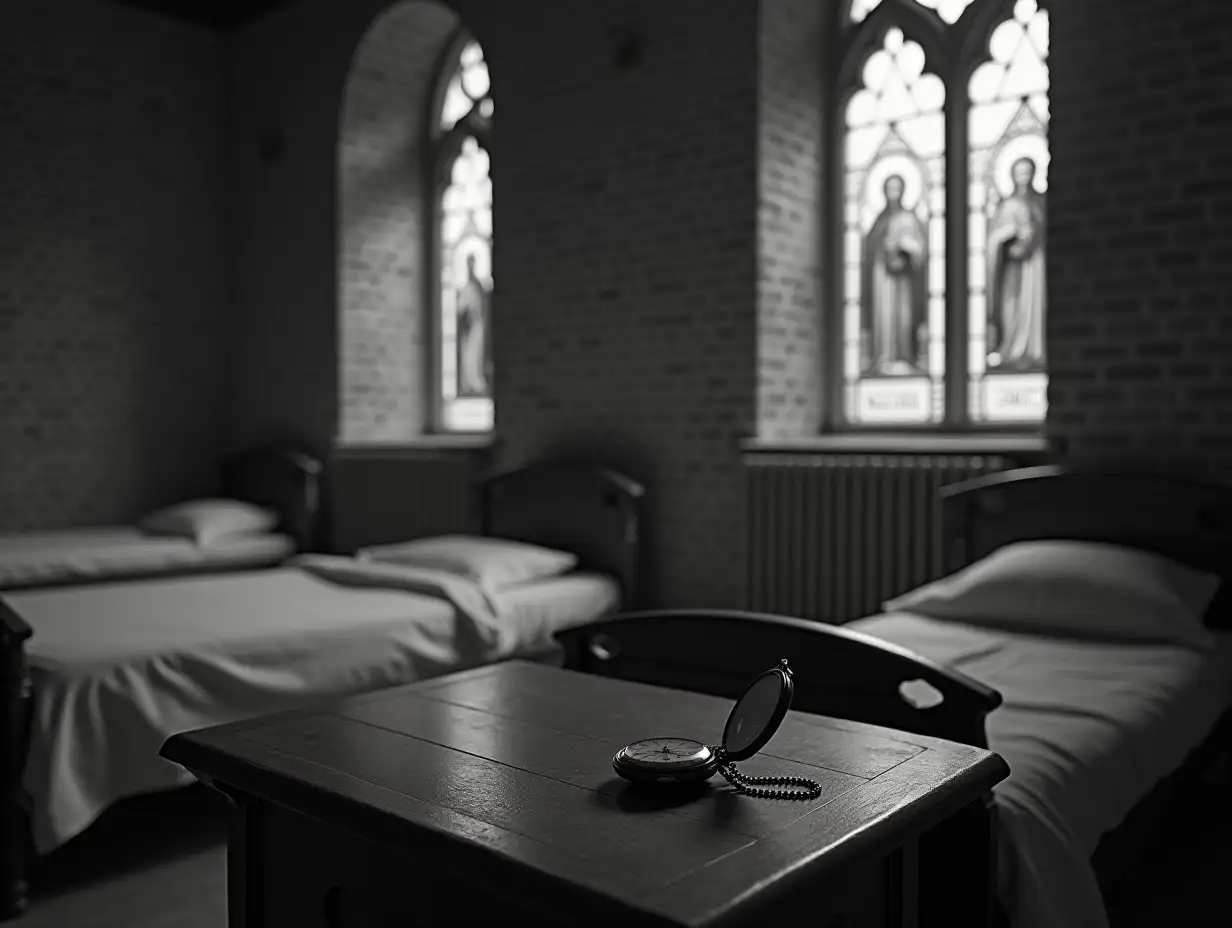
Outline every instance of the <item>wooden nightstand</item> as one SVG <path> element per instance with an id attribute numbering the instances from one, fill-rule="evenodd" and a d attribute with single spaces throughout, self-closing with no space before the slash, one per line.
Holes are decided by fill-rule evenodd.
<path id="1" fill-rule="evenodd" d="M 811 802 L 755 799 L 735 793 L 720 777 L 699 795 L 649 795 L 631 788 L 611 770 L 612 753 L 631 740 L 670 733 L 715 743 L 732 704 L 725 700 L 520 662 L 508 662 L 300 712 L 177 736 L 161 752 L 229 795 L 237 808 L 228 859 L 231 928 L 379 928 L 419 923 L 490 924 L 517 917 L 538 925 L 710 926 L 753 925 L 868 926 L 915 924 L 915 838 L 984 794 L 1009 771 L 998 755 L 966 746 L 792 711 L 761 754 L 740 766 L 747 774 L 785 773 L 820 781 L 823 795 Z"/>

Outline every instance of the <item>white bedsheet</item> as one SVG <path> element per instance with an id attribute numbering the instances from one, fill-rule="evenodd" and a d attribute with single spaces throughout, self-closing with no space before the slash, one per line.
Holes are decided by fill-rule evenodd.
<path id="1" fill-rule="evenodd" d="M 294 541 L 284 534 L 266 533 L 220 539 L 208 545 L 198 545 L 189 539 L 147 535 L 134 527 L 107 526 L 0 535 L 0 589 L 19 589 L 25 587 L 116 577 L 121 575 L 270 566 L 283 560 L 294 552 Z"/>
<path id="2" fill-rule="evenodd" d="M 997 631 L 903 614 L 868 617 L 845 626 L 903 646 L 933 661 L 954 668 L 1002 692 L 1004 702 L 985 722 L 989 746 L 1007 761 L 1012 774 L 993 790 L 1000 823 L 1000 894 L 1015 928 L 1105 928 L 1108 919 L 1090 859 L 1103 835 L 1118 826 L 1136 803 L 1182 764 L 1188 752 L 1204 739 L 1232 700 L 1232 635 L 1219 635 L 1216 651 L 1204 654 L 1178 647 L 1063 640 Z"/>
<path id="3" fill-rule="evenodd" d="M 162 742 L 172 734 L 414 681 L 540 646 L 559 627 L 596 618 L 617 606 L 619 586 L 609 577 L 580 573 L 519 587 L 493 597 L 494 615 L 503 628 L 495 638 L 474 627 L 484 616 L 469 618 L 445 599 L 393 587 L 342 585 L 294 565 L 269 570 L 5 593 L 6 600 L 35 632 L 27 647 L 35 689 L 35 717 L 24 783 L 34 802 L 33 829 L 37 850 L 45 853 L 83 830 L 109 805 L 126 796 L 177 787 L 193 781 L 187 771 L 158 757 Z"/>
<path id="4" fill-rule="evenodd" d="M 614 577 L 592 572 L 576 571 L 566 575 L 513 587 L 497 592 L 493 598 L 504 620 L 516 627 L 519 650 L 525 652 L 540 651 L 554 645 L 553 634 L 571 625 L 584 624 L 619 609 L 621 595 L 619 584 Z"/>

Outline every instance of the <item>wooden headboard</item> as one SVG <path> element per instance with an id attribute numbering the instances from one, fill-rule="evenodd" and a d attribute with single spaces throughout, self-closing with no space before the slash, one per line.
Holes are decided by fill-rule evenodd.
<path id="1" fill-rule="evenodd" d="M 553 462 L 526 466 L 489 475 L 481 481 L 482 530 L 485 535 L 516 540 L 569 551 L 579 556 L 579 568 L 604 572 L 620 579 L 623 609 L 639 608 L 642 604 L 640 512 L 644 488 L 635 480 L 609 469 L 594 465 Z"/>
<path id="2" fill-rule="evenodd" d="M 282 516 L 278 530 L 294 538 L 298 551 L 319 551 L 322 538 L 321 475 L 324 467 L 320 459 L 297 445 L 269 445 L 251 449 L 226 461 L 222 466 L 222 489 L 226 496 L 276 510 Z"/>
<path id="3" fill-rule="evenodd" d="M 950 485 L 941 491 L 946 573 L 953 572 L 1012 542 L 1036 539 L 1068 539 L 1106 542 L 1154 552 L 1224 579 L 1224 587 L 1232 589 L 1232 489 L 1176 475 L 1144 471 L 1057 465 L 1015 469 Z M 1221 592 L 1209 611 L 1212 620 L 1231 615 L 1232 595 Z"/>

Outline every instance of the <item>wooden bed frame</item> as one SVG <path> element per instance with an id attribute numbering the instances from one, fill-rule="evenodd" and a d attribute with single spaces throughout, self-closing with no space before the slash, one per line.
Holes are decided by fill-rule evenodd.
<path id="1" fill-rule="evenodd" d="M 324 467 L 320 460 L 297 445 L 271 445 L 255 448 L 222 462 L 219 469 L 222 496 L 248 502 L 276 511 L 281 519 L 275 531 L 292 537 L 298 552 L 319 551 L 322 540 L 321 476 Z M 252 564 L 221 565 L 209 563 L 171 569 L 115 571 L 102 576 L 53 580 L 19 585 L 8 592 L 22 592 L 41 588 L 75 586 L 104 582 L 171 577 L 252 569 Z"/>
<path id="2" fill-rule="evenodd" d="M 579 557 L 578 569 L 599 571 L 613 576 L 620 582 L 624 610 L 642 608 L 644 593 L 640 519 L 644 488 L 640 483 L 616 471 L 593 465 L 551 462 L 495 472 L 481 480 L 481 522 L 483 535 L 522 541 L 574 553 Z"/>
<path id="3" fill-rule="evenodd" d="M 637 612 L 558 633 L 565 652 L 564 665 L 572 669 L 737 698 L 754 675 L 788 655 L 796 672 L 794 708 L 987 747 L 984 719 L 1002 702 L 999 692 L 877 638 L 845 629 L 782 616 L 700 610 Z M 941 491 L 946 572 L 957 570 L 1016 540 L 1057 538 L 1103 541 L 1156 552 L 1224 578 L 1224 586 L 1232 588 L 1232 560 L 1225 554 L 1232 540 L 1232 490 L 1168 475 L 1101 469 L 1042 466 L 1010 471 L 952 485 Z M 1006 921 L 997 905 L 995 811 L 989 798 L 921 838 L 918 858 L 921 895 L 920 924 L 987 925 Z M 1104 837 L 1092 860 L 1107 897 L 1139 852 L 1155 844 L 1161 824 L 1169 817 L 1170 801 L 1214 753 L 1232 749 L 1232 714 L 1230 710 L 1183 766 L 1142 800 L 1119 827 Z M 941 705 L 917 709 L 900 694 L 901 683 L 922 679 L 942 694 Z M 1211 627 L 1227 627 L 1232 590 L 1220 591 L 1206 618 Z"/>
<path id="4" fill-rule="evenodd" d="M 578 568 L 606 572 L 619 580 L 626 609 L 641 605 L 640 484 L 616 472 L 597 466 L 545 462 L 489 475 L 479 484 L 484 535 L 528 542 L 575 552 L 579 558 Z M 28 902 L 28 875 L 34 856 L 29 825 L 29 800 L 22 786 L 33 707 L 33 688 L 24 646 L 33 630 L 0 596 L 0 922 L 24 913 Z M 316 544 L 318 503 L 315 459 L 294 450 L 264 450 L 235 460 L 225 485 L 230 493 L 286 513 L 301 512 L 302 521 L 287 523 L 309 549 Z M 297 479 L 286 481 L 287 468 Z"/>
<path id="5" fill-rule="evenodd" d="M 221 487 L 224 496 L 242 500 L 277 511 L 281 518 L 276 530 L 291 537 L 300 553 L 321 551 L 324 541 L 323 530 L 322 481 L 324 466 L 320 459 L 297 444 L 282 444 L 254 448 L 224 462 L 221 468 Z"/>

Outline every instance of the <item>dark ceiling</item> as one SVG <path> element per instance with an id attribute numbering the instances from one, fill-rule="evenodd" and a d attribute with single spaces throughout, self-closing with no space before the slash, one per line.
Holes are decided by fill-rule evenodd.
<path id="1" fill-rule="evenodd" d="M 295 0 L 110 0 L 118 5 L 140 9 L 222 31 L 232 30 L 257 19 L 277 8 L 287 5 Z"/>

